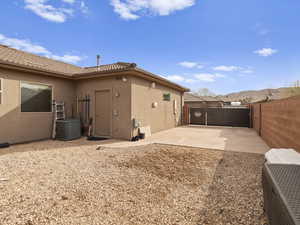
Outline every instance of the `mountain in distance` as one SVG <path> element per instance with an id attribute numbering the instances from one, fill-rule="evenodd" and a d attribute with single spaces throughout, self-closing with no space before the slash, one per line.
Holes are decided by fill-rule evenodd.
<path id="1" fill-rule="evenodd" d="M 216 96 L 217 99 L 225 101 L 236 102 L 241 102 L 250 103 L 262 101 L 267 100 L 274 100 L 284 98 L 286 97 L 286 94 L 287 88 L 279 88 L 275 89 L 271 89 L 255 90 L 244 91 L 232 93 L 224 95 L 220 95 Z"/>
<path id="2" fill-rule="evenodd" d="M 241 102 L 245 104 L 269 100 L 274 100 L 281 99 L 287 97 L 288 89 L 288 88 L 267 89 L 257 90 L 252 90 L 236 92 L 224 95 L 216 95 L 208 89 L 206 88 L 201 88 L 196 92 L 190 93 L 195 96 L 200 96 L 206 99 L 210 99 L 208 101 L 216 100 L 218 101 L 219 100 L 227 102 Z"/>

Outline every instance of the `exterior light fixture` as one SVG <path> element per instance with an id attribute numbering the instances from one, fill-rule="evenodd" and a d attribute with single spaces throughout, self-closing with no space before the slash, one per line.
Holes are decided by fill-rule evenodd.
<path id="1" fill-rule="evenodd" d="M 153 102 L 152 104 L 152 108 L 157 108 L 158 104 L 157 102 Z"/>

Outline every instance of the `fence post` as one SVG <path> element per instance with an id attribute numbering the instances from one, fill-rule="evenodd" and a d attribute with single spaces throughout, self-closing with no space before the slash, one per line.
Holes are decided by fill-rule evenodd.
<path id="1" fill-rule="evenodd" d="M 259 136 L 262 136 L 262 105 L 260 102 L 259 107 Z"/>
<path id="2" fill-rule="evenodd" d="M 250 119 L 249 124 L 249 128 L 253 128 L 253 105 L 249 104 L 249 112 L 250 110 L 249 115 L 249 121 Z"/>

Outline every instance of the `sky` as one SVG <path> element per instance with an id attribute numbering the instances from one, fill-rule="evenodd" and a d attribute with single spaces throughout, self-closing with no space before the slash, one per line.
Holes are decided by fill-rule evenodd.
<path id="1" fill-rule="evenodd" d="M 224 1 L 216 0 L 1 0 L 0 5 L 0 43 L 47 57 L 81 66 L 95 66 L 97 54 L 101 55 L 101 63 L 106 64 L 118 62 L 134 62 L 140 67 L 189 88 L 194 91 L 200 88 L 207 88 L 217 94 L 224 94 L 238 91 L 280 87 L 290 85 L 293 81 L 300 80 L 300 1 L 296 0 L 228 0 Z"/>

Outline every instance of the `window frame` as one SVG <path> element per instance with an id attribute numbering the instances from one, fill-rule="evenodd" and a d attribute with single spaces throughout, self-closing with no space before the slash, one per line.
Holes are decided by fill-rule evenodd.
<path id="1" fill-rule="evenodd" d="M 20 112 L 23 113 L 32 113 L 30 114 L 34 113 L 34 114 L 38 113 L 41 114 L 39 113 L 46 114 L 53 113 L 53 103 L 52 105 L 54 98 L 54 85 L 52 84 L 39 82 L 31 81 L 26 81 L 22 80 L 21 82 L 20 80 L 19 86 L 19 90 L 20 90 L 19 94 L 20 108 Z M 42 85 L 51 87 L 51 111 L 47 112 L 23 112 L 22 109 L 22 83 L 25 83 L 35 85 Z"/>
<path id="2" fill-rule="evenodd" d="M 171 100 L 171 93 L 163 93 L 163 101 L 166 101 L 170 102 Z M 167 96 L 168 96 L 168 98 L 164 98 Z"/>

